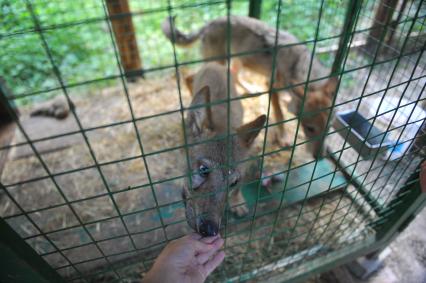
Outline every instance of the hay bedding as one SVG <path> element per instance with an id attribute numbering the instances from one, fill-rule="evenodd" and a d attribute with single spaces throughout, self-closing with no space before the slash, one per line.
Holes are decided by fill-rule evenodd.
<path id="1" fill-rule="evenodd" d="M 339 191 L 307 202 L 303 207 L 299 203 L 281 210 L 273 237 L 245 243 L 248 239 L 249 222 L 228 226 L 227 257 L 223 266 L 227 276 L 235 276 L 241 271 L 240 261 L 245 258 L 244 272 L 278 259 L 283 256 L 283 252 L 288 255 L 324 241 L 329 246 L 338 245 L 340 240 L 355 230 L 350 227 L 337 227 L 338 221 L 330 221 L 337 204 L 341 209 L 335 214 L 342 215 L 348 212 L 350 201 L 346 196 L 339 202 L 342 196 Z M 124 237 L 102 242 L 96 247 L 92 244 L 79 248 L 66 250 L 65 254 L 75 263 L 101 256 L 98 248 L 108 255 L 127 250 L 133 251 L 132 241 L 139 249 L 165 240 L 163 229 L 157 229 L 145 234 L 136 234 L 130 239 L 126 234 L 125 229 L 110 198 L 97 168 L 89 168 L 82 171 L 59 175 L 55 179 L 69 201 L 91 197 L 95 198 L 71 204 L 83 223 L 92 222 L 108 218 L 108 220 L 86 225 L 89 232 L 96 241 L 120 235 Z M 58 206 L 65 202 L 49 178 L 8 188 L 10 193 L 26 211 L 58 205 L 56 207 L 28 214 L 44 233 L 60 229 L 65 229 L 48 235 L 59 248 L 67 248 L 92 242 L 88 234 L 80 227 L 77 219 L 67 205 Z M 113 196 L 122 214 L 153 208 L 142 213 L 127 215 L 122 218 L 130 233 L 137 233 L 160 226 L 160 220 L 150 189 L 155 190 L 160 205 L 180 199 L 180 192 L 175 182 L 127 190 Z M 84 128 L 93 127 L 131 119 L 129 108 L 121 86 L 99 90 L 85 97 L 72 93 L 77 113 Z M 143 117 L 180 109 L 179 99 L 175 79 L 172 75 L 161 78 L 145 80 L 129 85 L 129 94 L 135 117 Z M 119 125 L 86 132 L 98 162 L 103 163 L 141 155 L 133 123 Z M 181 130 L 181 114 L 179 112 L 142 120 L 136 122 L 145 153 L 151 153 L 183 144 Z M 149 183 L 147 171 L 141 157 L 114 164 L 106 164 L 100 167 L 106 182 L 113 192 Z M 61 150 L 41 155 L 53 174 L 95 165 L 82 136 L 78 134 L 81 141 Z M 153 155 L 146 158 L 151 180 L 155 182 L 181 175 L 185 160 L 182 149 Z M 34 155 L 26 158 L 14 159 L 13 150 L 1 177 L 2 184 L 9 184 L 47 175 L 40 163 Z M 161 211 L 164 215 L 171 209 L 171 218 L 164 217 L 165 224 L 181 220 L 178 224 L 170 225 L 164 230 L 170 239 L 189 231 L 184 219 L 184 212 L 182 206 L 170 206 Z M 267 112 L 267 95 L 242 100 L 245 111 L 245 122 Z M 273 172 L 287 169 L 290 151 L 283 151 L 265 158 L 265 166 Z M 23 237 L 33 236 L 37 231 L 25 217 L 15 217 L 7 220 Z M 254 222 L 255 227 L 264 227 L 254 233 L 253 240 L 270 234 L 275 213 L 257 218 Z M 10 199 L 2 193 L 0 209 L 0 216 L 10 216 L 19 212 Z M 52 251 L 53 247 L 42 237 L 34 237 L 27 241 L 41 253 Z M 293 166 L 312 160 L 304 146 L 298 146 L 296 150 Z M 362 218 L 353 206 L 344 223 L 355 221 L 353 227 L 362 228 Z M 64 259 L 57 253 L 44 257 L 55 267 L 64 266 Z M 82 273 L 105 264 L 104 259 L 93 263 L 77 265 Z M 182 99 L 184 106 L 189 105 L 191 98 L 187 90 L 182 87 Z M 272 142 L 272 131 L 268 133 L 266 152 L 277 149 Z M 258 138 L 252 152 L 260 154 L 263 144 L 263 138 Z M 245 78 L 252 84 L 265 85 L 258 77 L 250 75 Z M 259 203 L 258 213 L 279 204 Z M 60 270 L 65 277 L 76 273 L 68 267 Z M 298 214 L 302 214 L 292 234 L 300 237 L 289 239 Z M 296 121 L 287 126 L 290 135 L 294 135 Z M 139 268 L 128 271 L 134 278 Z M 124 257 L 111 256 L 110 261 L 120 260 Z M 323 200 L 327 204 L 316 215 Z M 330 224 L 326 231 L 322 231 L 321 225 Z M 17 134 L 16 141 L 22 140 L 22 136 Z M 146 257 L 147 250 L 138 254 Z M 22 109 L 24 118 L 28 109 Z M 304 238 L 311 229 L 310 238 Z M 301 130 L 298 141 L 303 140 Z M 127 256 L 136 256 L 134 252 Z M 250 256 L 243 256 L 248 251 Z"/>

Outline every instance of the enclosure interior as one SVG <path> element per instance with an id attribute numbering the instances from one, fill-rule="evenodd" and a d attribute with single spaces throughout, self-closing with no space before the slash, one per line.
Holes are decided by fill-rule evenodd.
<path id="1" fill-rule="evenodd" d="M 197 30 L 210 20 L 226 15 L 247 15 L 250 1 L 202 1 L 198 0 L 128 1 L 142 68 L 129 79 L 122 65 L 119 49 L 108 14 L 107 1 L 15 1 L 3 0 L 0 6 L 4 17 L 0 26 L 0 67 L 8 102 L 20 112 L 10 145 L 1 139 L 0 152 L 8 156 L 1 172 L 0 215 L 54 269 L 66 279 L 74 282 L 123 279 L 135 280 L 143 276 L 166 243 L 189 232 L 181 196 L 181 184 L 186 175 L 186 146 L 181 127 L 192 96 L 183 82 L 185 77 L 196 72 L 203 64 L 198 42 L 188 49 L 172 45 L 162 33 L 160 25 L 168 16 L 176 16 L 176 25 L 185 32 Z M 226 260 L 210 279 L 236 281 L 270 276 L 274 272 L 283 272 L 283 278 L 307 271 L 305 263 L 321 264 L 314 260 L 350 253 L 350 248 L 374 239 L 377 227 L 382 221 L 381 209 L 386 209 L 419 162 L 424 138 L 426 65 L 424 32 L 426 7 L 423 1 L 396 1 L 392 16 L 376 39 L 370 36 L 375 24 L 376 12 L 382 1 L 363 0 L 352 33 L 343 33 L 348 6 L 356 0 L 263 1 L 260 19 L 270 25 L 291 32 L 319 58 L 323 64 L 331 69 L 342 38 L 349 35 L 351 47 L 345 52 L 338 72 L 339 84 L 323 145 L 327 150 L 326 160 L 318 161 L 312 157 L 298 119 L 285 108 L 291 97 L 291 88 L 282 89 L 280 97 L 282 107 L 286 113 L 288 134 L 295 138 L 292 148 L 281 148 L 274 143 L 272 134 L 277 126 L 272 119 L 266 135 L 264 128 L 256 141 L 250 160 L 254 174 L 265 170 L 272 175 L 284 174 L 286 178 L 270 193 L 257 183 L 246 184 L 253 187 L 254 201 L 249 202 L 250 213 L 242 218 L 236 218 L 226 209 L 221 234 L 225 239 Z M 384 134 L 376 138 L 379 147 L 387 137 L 394 145 L 376 152 L 366 159 L 347 141 L 351 128 L 335 129 L 334 116 L 354 109 Z M 251 92 L 237 88 L 247 122 L 262 114 L 270 113 L 268 80 L 244 69 L 240 76 Z M 66 119 L 31 117 L 30 112 L 37 105 L 57 96 L 64 96 L 75 105 Z M 289 195 L 298 195 L 298 201 L 289 201 Z M 310 191 L 321 190 L 321 194 L 311 197 Z"/>

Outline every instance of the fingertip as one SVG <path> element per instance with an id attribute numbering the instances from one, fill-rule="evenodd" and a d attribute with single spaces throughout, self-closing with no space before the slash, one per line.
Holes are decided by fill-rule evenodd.
<path id="1" fill-rule="evenodd" d="M 219 238 L 221 237 L 218 235 L 215 236 L 202 238 L 201 237 L 200 241 L 206 244 L 210 244 L 214 242 Z"/>
<path id="2" fill-rule="evenodd" d="M 224 244 L 224 239 L 219 238 L 218 240 L 214 242 L 214 245 L 218 248 L 222 247 Z"/>

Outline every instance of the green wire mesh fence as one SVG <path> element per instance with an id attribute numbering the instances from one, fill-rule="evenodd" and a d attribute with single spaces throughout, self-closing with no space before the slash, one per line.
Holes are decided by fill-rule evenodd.
<path id="1" fill-rule="evenodd" d="M 231 84 L 231 61 L 255 54 L 269 54 L 273 66 L 267 78 L 243 69 L 239 75 L 247 90 L 237 89 L 242 95 L 222 101 L 230 112 L 231 101 L 242 102 L 245 122 L 264 113 L 269 118 L 254 144 L 251 156 L 245 160 L 227 161 L 222 166 L 226 169 L 232 168 L 233 162 L 249 164 L 249 174 L 255 177 L 240 185 L 250 212 L 237 218 L 229 205 L 223 211 L 221 235 L 225 238 L 226 260 L 209 280 L 229 282 L 278 278 L 282 281 L 305 277 L 382 247 L 423 202 L 425 197 L 418 189 L 418 166 L 424 156 L 425 84 L 425 27 L 426 7 L 423 1 L 388 0 L 306 1 L 202 1 L 194 0 L 130 1 L 120 0 L 86 1 L 2 0 L 0 6 L 2 15 L 0 28 L 1 102 L 2 125 L 12 118 L 14 125 L 2 127 L 0 150 L 0 216 L 7 225 L 1 224 L 1 229 L 13 228 L 17 237 L 32 248 L 23 258 L 34 252 L 48 264 L 38 267 L 60 275 L 64 281 L 82 282 L 111 281 L 138 281 L 150 267 L 164 245 L 190 231 L 181 194 L 182 182 L 190 178 L 188 149 L 213 142 L 217 137 L 190 144 L 184 126 L 192 98 L 183 80 L 198 70 L 206 61 L 226 61 L 227 85 Z M 265 48 L 240 54 L 233 52 L 230 39 L 226 41 L 226 55 L 222 58 L 202 58 L 198 42 L 189 48 L 181 48 L 164 36 L 160 26 L 166 19 L 176 16 L 169 24 L 188 34 L 219 17 L 226 17 L 226 38 L 233 37 L 232 15 L 247 16 L 249 12 L 274 29 Z M 305 61 L 306 75 L 303 81 L 282 85 L 275 84 L 278 65 L 287 63 L 278 53 L 294 46 L 306 46 L 309 53 Z M 304 109 L 310 85 L 326 80 L 330 77 L 338 78 L 335 94 L 328 105 L 314 113 Z M 60 120 L 48 117 L 30 117 L 31 110 L 45 100 L 59 96 L 64 97 L 70 111 L 68 117 Z M 272 94 L 279 91 L 280 105 L 290 105 L 297 88 L 301 89 L 302 107 L 296 116 L 286 112 L 286 120 L 273 120 Z M 323 113 L 326 131 L 312 137 L 306 135 L 302 115 Z M 278 146 L 272 139 L 279 125 L 284 125 L 291 142 L 291 146 Z M 297 43 L 281 44 L 279 30 L 286 30 L 299 38 Z M 311 142 L 317 142 L 324 151 L 324 158 L 314 158 L 308 149 Z M 327 75 L 318 78 L 313 70 L 315 57 L 328 69 Z M 231 157 L 230 123 L 228 119 L 225 151 Z M 263 184 L 274 177 L 280 179 L 268 189 Z M 170 39 L 174 42 L 179 35 L 173 32 Z M 230 184 L 227 178 L 224 190 L 228 192 Z"/>

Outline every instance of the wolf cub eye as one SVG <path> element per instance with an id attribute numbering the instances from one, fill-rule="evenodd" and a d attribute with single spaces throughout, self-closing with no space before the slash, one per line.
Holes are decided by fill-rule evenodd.
<path id="1" fill-rule="evenodd" d="M 230 185 L 230 187 L 233 187 L 237 185 L 238 183 L 238 179 L 235 179 Z"/>
<path id="2" fill-rule="evenodd" d="M 209 173 L 209 169 L 208 167 L 204 165 L 200 165 L 200 166 L 198 171 L 200 176 L 205 178 L 206 177 L 207 177 Z"/>
<path id="3" fill-rule="evenodd" d="M 315 132 L 315 128 L 311 126 L 305 126 L 305 129 L 310 133 L 314 133 Z"/>

